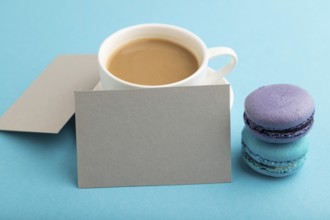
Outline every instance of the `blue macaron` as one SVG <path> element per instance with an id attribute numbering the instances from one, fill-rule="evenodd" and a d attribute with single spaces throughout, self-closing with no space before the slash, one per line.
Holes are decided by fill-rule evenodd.
<path id="1" fill-rule="evenodd" d="M 257 138 L 249 132 L 248 128 L 245 126 L 242 132 L 242 155 L 244 160 L 250 168 L 262 174 L 274 177 L 282 177 L 290 175 L 294 173 L 300 169 L 303 165 L 305 161 L 306 156 L 308 149 L 308 142 L 307 137 L 300 138 L 300 139 L 294 142 L 282 144 L 271 143 L 263 141 Z"/>
<path id="2" fill-rule="evenodd" d="M 275 143 L 284 143 L 293 142 L 306 135 L 311 130 L 314 120 L 314 101 L 307 91 L 297 86 L 289 84 L 275 84 L 273 85 L 263 86 L 248 95 L 245 101 L 244 121 L 250 132 L 258 138 L 265 141 Z"/>

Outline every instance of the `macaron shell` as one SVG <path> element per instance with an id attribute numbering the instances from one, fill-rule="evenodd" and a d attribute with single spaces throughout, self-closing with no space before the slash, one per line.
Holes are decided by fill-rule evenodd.
<path id="1" fill-rule="evenodd" d="M 245 126 L 242 131 L 242 138 L 243 142 L 247 145 L 250 150 L 261 157 L 265 159 L 277 162 L 290 161 L 301 157 L 308 152 L 308 138 L 306 137 L 300 139 L 294 142 L 290 143 L 279 144 L 266 142 L 259 139 L 255 137 L 249 132 L 247 127 Z"/>
<path id="2" fill-rule="evenodd" d="M 274 85 L 264 86 L 254 91 L 249 95 L 247 97 L 245 101 L 245 112 L 250 120 L 259 125 L 268 129 L 287 129 L 296 126 L 305 121 L 314 113 L 314 102 L 311 96 L 303 89 L 297 86 L 288 84 L 276 84 Z"/>

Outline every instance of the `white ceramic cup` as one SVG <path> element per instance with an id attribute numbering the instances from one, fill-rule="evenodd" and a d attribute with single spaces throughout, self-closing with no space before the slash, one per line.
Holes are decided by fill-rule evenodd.
<path id="1" fill-rule="evenodd" d="M 207 48 L 202 40 L 192 32 L 176 26 L 161 24 L 140 24 L 142 25 L 131 26 L 120 30 L 110 35 L 101 45 L 98 53 L 99 69 L 101 82 L 103 89 L 110 90 L 130 89 L 137 88 L 153 88 L 177 86 L 199 85 L 210 84 L 215 78 L 220 79 L 224 79 L 224 76 L 233 69 L 237 61 L 237 55 L 231 48 L 225 47 L 219 47 Z M 188 77 L 182 80 L 173 83 L 161 85 L 140 85 L 125 81 L 112 74 L 106 67 L 109 58 L 114 51 L 119 47 L 133 40 L 140 39 L 143 38 L 159 38 L 169 40 L 183 46 L 188 49 L 197 57 L 199 64 L 198 70 Z M 230 56 L 231 59 L 227 65 L 216 71 L 216 73 L 208 71 L 208 61 L 219 56 Z M 223 82 L 227 82 L 226 80 L 222 80 Z"/>

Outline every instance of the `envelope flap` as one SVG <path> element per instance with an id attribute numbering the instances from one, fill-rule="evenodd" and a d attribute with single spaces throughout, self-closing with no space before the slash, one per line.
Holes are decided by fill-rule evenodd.
<path id="1" fill-rule="evenodd" d="M 23 94 L 8 110 L 0 119 L 0 130 L 28 132 L 53 133 L 58 133 L 67 122 L 71 118 L 75 111 L 74 100 L 74 91 L 85 90 L 92 90 L 99 80 L 97 61 L 97 55 L 61 55 L 56 58 L 34 82 L 30 86 Z"/>

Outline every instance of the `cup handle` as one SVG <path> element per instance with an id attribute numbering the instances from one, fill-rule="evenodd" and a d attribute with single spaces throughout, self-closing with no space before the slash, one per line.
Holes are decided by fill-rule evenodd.
<path id="1" fill-rule="evenodd" d="M 223 77 L 233 69 L 236 64 L 238 59 L 236 54 L 235 51 L 230 48 L 226 47 L 215 47 L 211 48 L 208 48 L 207 51 L 208 59 L 210 60 L 216 57 L 221 56 L 230 56 L 231 58 L 230 62 L 226 65 L 218 70 L 216 70 L 215 75 L 216 73 L 217 77 Z"/>

